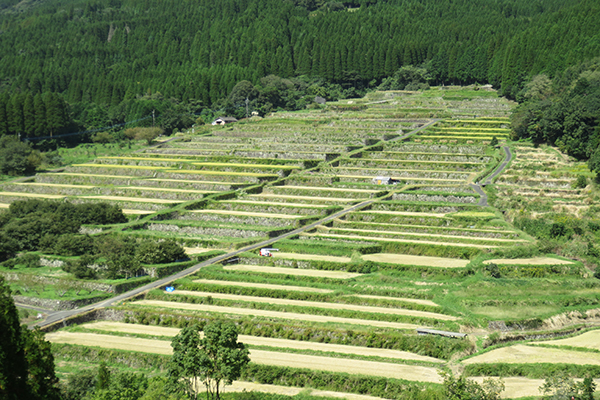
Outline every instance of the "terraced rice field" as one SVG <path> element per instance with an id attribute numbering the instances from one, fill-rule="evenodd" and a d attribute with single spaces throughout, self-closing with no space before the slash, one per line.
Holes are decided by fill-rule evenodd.
<path id="1" fill-rule="evenodd" d="M 545 257 L 534 257 L 536 258 L 514 259 L 493 259 L 484 261 L 484 264 L 492 264 L 492 263 L 500 265 L 569 265 L 574 263 L 568 260 L 564 260 L 555 258 Z"/>
<path id="2" fill-rule="evenodd" d="M 600 330 L 593 330 L 570 338 L 535 342 L 531 344 L 544 344 L 554 346 L 567 346 L 585 348 L 596 350 L 600 350 Z"/>
<path id="3" fill-rule="evenodd" d="M 362 258 L 369 261 L 408 265 L 431 266 L 445 268 L 461 268 L 466 266 L 470 262 L 467 260 L 453 259 L 437 257 L 417 256 L 379 253 L 381 254 L 362 255 Z"/>
<path id="4" fill-rule="evenodd" d="M 380 314 L 397 315 L 403 315 L 442 320 L 455 321 L 459 319 L 458 317 L 436 313 L 396 308 L 390 308 L 363 306 L 349 304 L 335 303 L 329 303 L 309 301 L 259 297 L 255 296 L 246 296 L 207 292 L 179 290 L 171 293 L 175 296 L 185 296 L 208 297 L 239 302 L 252 303 L 261 303 L 314 308 L 321 309 L 346 310 Z"/>
<path id="5" fill-rule="evenodd" d="M 340 324 L 366 326 L 395 329 L 415 329 L 421 326 L 415 324 L 370 320 L 366 320 L 355 318 L 346 318 L 308 314 L 301 314 L 289 312 L 283 312 L 232 307 L 226 307 L 173 302 L 153 300 L 140 300 L 132 303 L 135 306 L 170 309 L 178 309 L 212 313 L 273 318 L 287 320 L 301 321 L 330 324 Z"/>

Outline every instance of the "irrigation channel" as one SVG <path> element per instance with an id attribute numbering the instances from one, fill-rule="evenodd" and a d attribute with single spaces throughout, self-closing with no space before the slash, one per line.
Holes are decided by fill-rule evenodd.
<path id="1" fill-rule="evenodd" d="M 273 238 L 241 248 L 232 252 L 212 258 L 169 276 L 155 281 L 108 299 L 77 309 L 60 311 L 49 314 L 46 319 L 35 324 L 32 327 L 46 328 L 52 325 L 63 323 L 68 319 L 75 317 L 79 315 L 112 306 L 120 302 L 140 295 L 148 291 L 162 287 L 177 280 L 195 273 L 202 268 L 237 256 L 243 253 L 266 247 L 280 240 L 294 236 L 352 212 L 359 210 L 366 207 L 383 198 L 390 196 L 394 191 L 392 190 L 382 197 L 367 200 L 332 214 L 320 220 Z M 405 139 L 433 125 L 439 121 L 437 118 L 406 134 L 392 139 L 392 141 L 396 141 Z M 500 173 L 506 166 L 510 160 L 510 151 L 505 147 L 507 158 L 493 174 L 487 179 L 489 181 Z M 482 189 L 477 185 L 479 189 L 478 192 Z"/>

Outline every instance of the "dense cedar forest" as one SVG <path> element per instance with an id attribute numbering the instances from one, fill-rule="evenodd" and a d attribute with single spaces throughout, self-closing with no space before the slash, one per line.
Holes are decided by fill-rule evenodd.
<path id="1" fill-rule="evenodd" d="M 318 94 L 331 99 L 361 95 L 367 89 L 391 88 L 389 79 L 401 68 L 411 66 L 424 71 L 428 85 L 490 83 L 504 95 L 517 100 L 532 77 L 543 73 L 552 80 L 570 67 L 600 55 L 600 3 L 595 0 L 541 0 L 528 2 L 508 0 L 349 0 L 342 2 L 318 0 L 207 0 L 192 1 L 134 0 L 41 0 L 24 2 L 1 0 L 0 11 L 0 135 L 19 134 L 40 144 L 56 136 L 144 119 L 137 124 L 152 124 L 151 110 L 158 112 L 160 125 L 168 134 L 194 122 L 198 115 L 212 119 L 214 110 L 242 116 L 244 96 L 251 98 L 251 108 L 263 114 L 278 109 L 302 109 Z M 244 80 L 251 88 L 231 93 L 235 86 Z"/>

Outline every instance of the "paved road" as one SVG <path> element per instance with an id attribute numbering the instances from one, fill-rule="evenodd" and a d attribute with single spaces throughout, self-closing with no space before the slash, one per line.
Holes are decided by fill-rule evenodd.
<path id="1" fill-rule="evenodd" d="M 202 268 L 236 256 L 244 252 L 252 251 L 263 247 L 267 247 L 277 241 L 291 237 L 349 213 L 364 208 L 379 199 L 370 199 L 330 215 L 318 221 L 273 238 L 240 249 L 220 256 L 214 257 L 170 276 L 161 279 L 106 300 L 83 307 L 78 309 L 61 311 L 50 314 L 45 320 L 34 325 L 34 326 L 45 327 L 65 320 L 74 316 L 101 309 L 114 305 L 121 301 L 135 297 L 145 292 L 168 285 L 174 281 L 195 273 Z M 396 141 L 404 139 L 440 121 L 436 119 L 402 136 L 392 139 Z"/>
<path id="2" fill-rule="evenodd" d="M 501 173 L 502 173 L 508 164 L 512 159 L 512 154 L 508 146 L 503 147 L 506 155 L 504 160 L 494 172 L 484 180 L 483 186 L 486 186 L 492 184 L 494 179 Z M 488 201 L 488 197 L 482 189 L 482 184 L 478 183 L 468 185 L 480 195 L 480 199 L 477 205 L 480 206 L 485 207 L 489 206 Z"/>

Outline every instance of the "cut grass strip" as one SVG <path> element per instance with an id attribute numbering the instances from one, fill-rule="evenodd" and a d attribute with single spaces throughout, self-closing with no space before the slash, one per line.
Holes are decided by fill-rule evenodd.
<path id="1" fill-rule="evenodd" d="M 146 203 L 169 204 L 174 204 L 183 202 L 185 200 L 168 200 L 162 199 L 140 198 L 132 197 L 110 196 L 76 196 L 77 198 L 84 199 L 105 200 L 120 201 L 139 202 Z M 63 196 L 59 196 L 60 198 L 65 197 Z"/>
<path id="2" fill-rule="evenodd" d="M 502 265 L 560 265 L 570 265 L 574 263 L 572 261 L 559 259 L 548 257 L 535 257 L 533 258 L 511 259 L 495 259 L 487 260 L 482 263 L 487 264 L 493 264 L 491 263 Z"/>
<path id="3" fill-rule="evenodd" d="M 102 156 L 97 159 L 112 159 L 125 160 L 148 161 L 154 161 L 175 162 L 196 162 L 196 159 L 174 158 L 151 157 L 138 157 L 118 156 Z"/>
<path id="4" fill-rule="evenodd" d="M 350 400 L 383 400 L 385 399 L 376 397 L 343 392 L 338 392 L 295 387 L 278 385 L 262 384 L 254 382 L 234 381 L 231 385 L 227 385 L 220 389 L 222 393 L 237 392 L 257 392 L 282 395 L 287 396 L 296 396 L 302 393 L 308 396 L 332 398 L 338 398 Z"/>
<path id="5" fill-rule="evenodd" d="M 0 203 L 0 208 L 7 209 L 10 207 L 10 204 L 2 203 Z"/>
<path id="6" fill-rule="evenodd" d="M 140 210 L 126 209 L 122 209 L 123 213 L 129 215 L 147 215 L 155 213 L 153 212 L 155 211 Z"/>
<path id="7" fill-rule="evenodd" d="M 245 344 L 259 346 L 267 346 L 281 348 L 287 348 L 301 350 L 311 350 L 327 352 L 334 352 L 344 354 L 352 354 L 364 356 L 370 356 L 386 358 L 423 361 L 426 362 L 443 362 L 445 361 L 432 357 L 424 356 L 404 351 L 393 350 L 345 345 L 341 345 L 304 341 L 273 338 L 244 335 L 239 335 L 238 340 Z M 150 335 L 169 337 L 174 337 L 180 332 L 180 328 L 175 328 L 151 325 L 133 324 L 109 321 L 99 321 L 90 323 L 84 325 L 80 325 L 80 328 L 99 330 L 110 332 Z"/>
<path id="8" fill-rule="evenodd" d="M 334 279 L 349 279 L 361 276 L 363 274 L 340 271 L 317 270 L 275 267 L 260 266 L 254 265 L 230 265 L 222 267 L 224 270 L 235 271 L 251 272 L 273 274 L 278 274 L 298 276 L 318 277 Z"/>
<path id="9" fill-rule="evenodd" d="M 323 187 L 301 186 L 297 186 L 288 185 L 284 186 L 280 186 L 276 188 L 289 189 L 314 190 L 317 191 L 329 191 L 348 192 L 363 193 L 368 194 L 375 193 L 379 192 L 375 190 L 357 189 L 337 188 L 327 187 Z"/>
<path id="10" fill-rule="evenodd" d="M 242 163 L 210 162 L 193 162 L 192 165 L 204 166 L 227 167 L 240 167 L 245 168 L 268 169 L 283 169 L 287 170 L 296 169 L 301 169 L 300 166 L 276 164 L 277 165 L 269 164 L 246 164 Z"/>
<path id="11" fill-rule="evenodd" d="M 262 202 L 257 200 L 255 201 L 247 200 L 224 200 L 219 203 L 237 203 L 253 205 L 272 206 L 298 207 L 305 208 L 326 208 L 330 206 L 317 204 L 293 203 L 269 202 L 265 201 Z"/>
<path id="12" fill-rule="evenodd" d="M 292 286 L 269 284 L 264 284 L 248 282 L 225 281 L 219 280 L 198 279 L 193 281 L 195 283 L 216 285 L 223 286 L 232 286 L 243 287 L 260 288 L 272 290 L 294 291 L 299 292 L 324 293 L 332 293 L 334 290 L 297 286 Z"/>
<path id="13" fill-rule="evenodd" d="M 538 342 L 533 342 L 530 344 L 544 344 L 558 346 L 566 346 L 586 348 L 600 350 L 600 330 L 593 330 L 576 336 L 564 339 L 542 341 Z"/>
<path id="14" fill-rule="evenodd" d="M 189 174 L 206 175 L 229 176 L 237 176 L 260 177 L 273 177 L 277 178 L 280 176 L 276 174 L 265 174 L 259 173 L 239 172 L 225 171 L 203 170 L 191 170 L 169 169 L 163 169 L 162 172 L 176 173 L 181 174 Z M 151 168 L 157 168 L 155 167 L 148 167 Z M 170 168 L 169 166 L 164 168 Z"/>
<path id="15" fill-rule="evenodd" d="M 384 296 L 368 295 L 354 295 L 347 295 L 350 296 L 361 298 L 380 300 L 393 301 L 400 301 L 428 306 L 439 307 L 439 305 L 429 300 L 420 299 L 406 298 L 401 298 Z"/>
<path id="16" fill-rule="evenodd" d="M 492 238 L 468 236 L 450 235 L 435 233 L 437 234 L 425 233 L 421 233 L 398 231 L 391 231 L 359 229 L 345 228 L 340 228 L 336 227 L 331 229 L 341 232 L 369 233 L 373 233 L 393 235 L 409 236 L 418 237 L 430 237 L 432 236 L 449 239 L 459 239 L 457 240 L 466 239 L 476 241 L 489 241 L 493 242 L 516 243 L 523 243 L 527 241 L 519 239 Z"/>
<path id="17" fill-rule="evenodd" d="M 75 173 L 65 172 L 59 173 L 51 173 L 37 174 L 40 176 L 69 176 L 92 177 L 111 178 L 128 179 L 141 179 L 141 177 L 121 175 L 98 174 Z M 95 166 L 97 164 L 91 164 Z"/>
<path id="18" fill-rule="evenodd" d="M 224 249 L 210 248 L 190 247 L 184 247 L 185 252 L 189 255 L 206 253 L 207 252 L 218 250 L 222 250 Z"/>
<path id="19" fill-rule="evenodd" d="M 129 186 L 125 187 L 121 187 L 120 189 L 136 190 L 153 191 L 175 192 L 204 194 L 217 193 L 217 191 L 207 190 L 202 190 L 182 189 L 166 188 L 142 186 L 141 187 L 137 186 Z"/>
<path id="20" fill-rule="evenodd" d="M 483 245 L 448 242 L 441 242 L 418 240 L 413 240 L 390 238 L 366 236 L 331 234 L 324 234 L 319 233 L 315 234 L 301 234 L 302 236 L 317 237 L 336 239 L 348 239 L 359 240 L 369 242 L 394 242 L 403 243 L 424 244 L 444 246 L 465 247 L 479 248 L 483 249 L 492 248 L 497 248 L 500 246 L 488 245 Z"/>
<path id="21" fill-rule="evenodd" d="M 371 361 L 338 359 L 332 357 L 307 355 L 250 349 L 250 358 L 252 362 L 258 364 L 297 368 L 304 368 L 323 371 L 347 373 L 408 380 L 441 383 L 441 378 L 438 374 L 436 368 Z M 101 334 L 78 332 L 54 332 L 46 335 L 47 340 L 56 343 L 60 343 L 80 345 L 166 355 L 173 354 L 170 341 L 116 336 Z"/>
<path id="22" fill-rule="evenodd" d="M 272 213 L 250 212 L 239 211 L 223 210 L 215 210 L 206 209 L 202 210 L 192 210 L 188 212 L 203 214 L 208 214 L 231 215 L 239 216 L 258 217 L 268 218 L 285 219 L 295 219 L 302 218 L 304 215 L 279 214 Z"/>
<path id="23" fill-rule="evenodd" d="M 458 183 L 464 183 L 466 179 L 440 179 L 436 178 L 414 177 L 408 177 L 390 176 L 393 180 L 416 181 L 438 182 L 451 183 L 449 182 Z M 346 175 L 336 174 L 335 176 L 339 178 L 346 179 L 366 179 L 370 181 L 373 179 L 373 174 L 367 175 Z"/>
<path id="24" fill-rule="evenodd" d="M 347 257 L 333 256 L 328 256 L 309 254 L 296 253 L 278 252 L 273 252 L 273 258 L 278 258 L 296 260 L 322 261 L 346 263 L 351 261 L 351 258 Z"/>
<path id="25" fill-rule="evenodd" d="M 206 185 L 210 184 L 215 185 L 226 185 L 228 186 L 232 184 L 232 182 L 218 181 L 212 181 L 190 180 L 173 179 L 159 178 L 153 178 L 151 179 L 144 179 L 144 181 L 163 182 L 172 182 L 190 184 L 201 184 Z"/>
<path id="26" fill-rule="evenodd" d="M 228 314 L 283 319 L 332 324 L 346 324 L 377 327 L 395 329 L 407 329 L 411 330 L 421 327 L 415 324 L 370 320 L 366 320 L 351 318 L 345 318 L 337 317 L 274 311 L 243 308 L 214 306 L 202 304 L 196 304 L 150 300 L 141 300 L 130 303 L 133 305 L 145 306 L 155 308 L 179 309 L 203 312 Z"/>
<path id="27" fill-rule="evenodd" d="M 292 195 L 270 194 L 257 194 L 255 195 L 250 195 L 251 197 L 260 198 L 267 198 L 286 199 L 307 200 L 327 202 L 354 202 L 362 199 L 350 198 L 342 198 L 324 197 L 302 196 Z"/>
<path id="28" fill-rule="evenodd" d="M 426 217 L 443 218 L 447 215 L 443 213 L 429 213 L 419 212 L 399 211 L 395 211 L 373 210 L 369 210 L 367 211 L 357 211 L 357 213 L 364 214 L 375 214 L 394 215 L 407 216 Z"/>
<path id="29" fill-rule="evenodd" d="M 499 348 L 471 358 L 464 360 L 462 364 L 476 364 L 497 363 L 520 364 L 544 363 L 559 364 L 594 365 L 600 365 L 600 353 L 588 352 L 581 352 L 569 350 L 541 347 L 521 345 L 514 345 L 514 346 Z"/>
<path id="30" fill-rule="evenodd" d="M 465 267 L 471 261 L 467 260 L 446 258 L 425 256 L 419 256 L 400 254 L 379 253 L 375 254 L 371 254 L 363 255 L 361 259 L 376 262 L 389 263 L 403 265 L 411 265 L 426 266 L 448 268 L 461 268 Z"/>
<path id="31" fill-rule="evenodd" d="M 391 308 L 371 306 L 363 306 L 351 304 L 321 302 L 313 301 L 297 300 L 251 296 L 209 292 L 205 292 L 179 290 L 170 293 L 174 296 L 183 295 L 187 296 L 204 297 L 211 297 L 216 299 L 254 303 L 263 303 L 287 306 L 307 307 L 323 309 L 345 310 L 379 314 L 393 315 L 412 316 L 422 318 L 428 318 L 437 320 L 454 321 L 461 319 L 454 316 L 436 313 L 398 308 Z"/>
<path id="32" fill-rule="evenodd" d="M 83 164 L 73 164 L 72 167 L 83 167 L 104 168 L 127 169 L 155 170 L 158 169 L 167 170 L 173 167 L 153 166 L 139 166 L 125 165 L 107 164 L 103 164 L 85 163 Z"/>
<path id="33" fill-rule="evenodd" d="M 44 182 L 15 182 L 14 185 L 30 186 L 47 187 L 70 188 L 75 188 L 92 189 L 96 187 L 97 186 L 88 185 L 66 184 L 42 183 Z"/>
<path id="34" fill-rule="evenodd" d="M 35 193 L 15 192 L 0 192 L 0 196 L 24 197 L 31 198 L 35 198 L 56 199 L 62 199 L 66 197 L 65 195 L 40 194 Z"/>
<path id="35" fill-rule="evenodd" d="M 449 214 L 448 216 L 453 217 L 460 217 L 479 218 L 490 218 L 495 217 L 497 216 L 493 213 L 489 212 L 480 212 L 468 211 L 464 211 L 462 212 L 458 212 Z"/>

